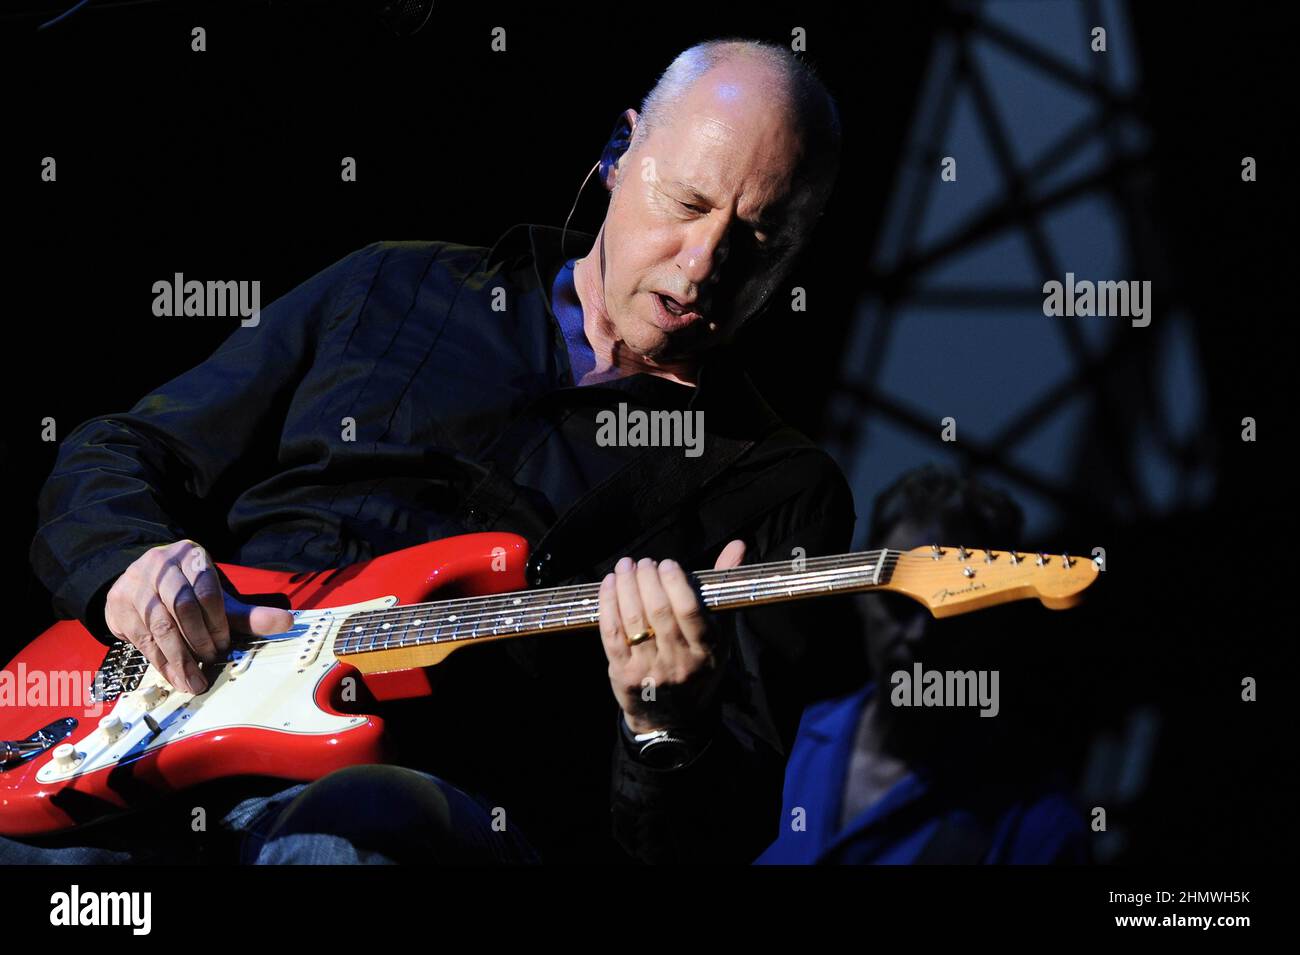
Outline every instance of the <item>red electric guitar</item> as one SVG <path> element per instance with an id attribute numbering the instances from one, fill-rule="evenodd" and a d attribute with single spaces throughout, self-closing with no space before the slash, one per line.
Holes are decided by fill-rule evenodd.
<path id="1" fill-rule="evenodd" d="M 75 621 L 59 621 L 0 671 L 0 834 L 19 836 L 70 828 L 215 778 L 252 774 L 307 781 L 347 765 L 382 761 L 383 720 L 357 711 L 359 699 L 397 699 L 430 693 L 427 669 L 460 648 L 488 641 L 594 627 L 598 620 L 598 584 L 525 590 L 526 540 L 504 533 L 479 533 L 436 541 L 337 570 L 294 574 L 218 564 L 231 586 L 248 603 L 289 602 L 296 624 L 285 634 L 236 640 L 224 662 L 204 668 L 210 687 L 200 695 L 174 690 L 131 644 L 106 647 Z M 941 617 L 1013 600 L 1035 598 L 1054 610 L 1072 606 L 1099 573 L 1092 559 L 936 547 L 908 551 L 884 550 L 695 573 L 704 604 L 715 611 L 835 593 L 878 589 L 907 594 Z"/>

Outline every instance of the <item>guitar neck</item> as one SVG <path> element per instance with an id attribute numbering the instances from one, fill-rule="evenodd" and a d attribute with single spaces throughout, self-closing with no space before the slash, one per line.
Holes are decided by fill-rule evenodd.
<path id="1" fill-rule="evenodd" d="M 835 556 L 776 562 L 694 573 L 705 607 L 722 611 L 828 595 L 881 589 L 901 593 L 925 605 L 936 618 L 955 615 L 1014 600 L 1035 598 L 1051 609 L 1065 609 L 1077 603 L 1082 592 L 1095 581 L 1099 568 L 1093 560 L 1054 555 L 932 546 L 905 551 L 882 549 Z M 333 647 L 339 656 L 427 647 L 452 648 L 471 642 L 586 628 L 598 624 L 599 584 L 579 585 L 441 601 L 355 612 L 341 624 Z"/>
<path id="2" fill-rule="evenodd" d="M 455 642 L 462 643 L 512 636 L 525 636 L 591 627 L 598 623 L 599 584 L 586 584 L 480 597 L 430 602 L 355 613 L 345 621 L 335 641 L 335 652 L 341 655 Z M 894 550 L 878 550 L 830 557 L 783 561 L 694 573 L 704 605 L 712 610 L 725 611 L 828 594 L 868 590 L 888 582 L 891 569 L 903 552 Z"/>

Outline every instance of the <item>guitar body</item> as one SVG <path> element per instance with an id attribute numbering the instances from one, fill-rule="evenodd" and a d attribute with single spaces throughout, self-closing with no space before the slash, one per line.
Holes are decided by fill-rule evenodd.
<path id="1" fill-rule="evenodd" d="M 226 663 L 204 669 L 211 686 L 201 696 L 175 690 L 127 644 L 109 649 L 74 620 L 54 624 L 0 671 L 0 740 L 21 741 L 44 731 L 47 745 L 39 752 L 0 771 L 0 835 L 26 836 L 75 827 L 106 815 L 140 807 L 167 794 L 226 776 L 262 775 L 307 782 L 347 765 L 383 761 L 383 720 L 357 709 L 367 701 L 407 698 L 430 693 L 427 666 L 438 663 L 453 647 L 415 652 L 398 648 L 364 655 L 364 663 L 335 654 L 335 639 L 348 612 L 420 603 L 434 597 L 464 597 L 524 590 L 528 543 L 513 534 L 480 533 L 436 541 L 337 570 L 297 574 L 217 564 L 241 600 L 287 607 L 296 615 L 292 631 L 271 637 L 238 639 Z"/>

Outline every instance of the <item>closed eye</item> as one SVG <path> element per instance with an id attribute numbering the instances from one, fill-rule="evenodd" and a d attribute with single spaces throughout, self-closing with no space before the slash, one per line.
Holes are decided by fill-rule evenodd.
<path id="1" fill-rule="evenodd" d="M 783 247 L 764 233 L 756 232 L 750 234 L 749 238 L 753 248 L 762 255 L 769 256 L 779 252 Z M 710 208 L 678 199 L 673 199 L 684 210 L 697 214 L 708 214 L 711 210 Z"/>

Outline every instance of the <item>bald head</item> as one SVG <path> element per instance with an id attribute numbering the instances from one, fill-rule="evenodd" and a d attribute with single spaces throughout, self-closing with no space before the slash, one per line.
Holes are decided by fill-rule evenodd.
<path id="1" fill-rule="evenodd" d="M 746 78 L 754 90 L 767 99 L 768 108 L 780 114 L 793 129 L 800 148 L 799 184 L 818 193 L 815 204 L 820 207 L 828 196 L 838 169 L 842 135 L 838 109 L 832 96 L 810 67 L 785 47 L 756 40 L 733 38 L 703 42 L 681 52 L 661 75 L 640 105 L 639 120 L 631 141 L 631 150 L 641 146 L 654 130 L 686 112 L 685 101 L 706 76 L 710 79 L 714 95 L 724 96 L 733 88 L 713 73 L 723 67 L 722 73 Z"/>

